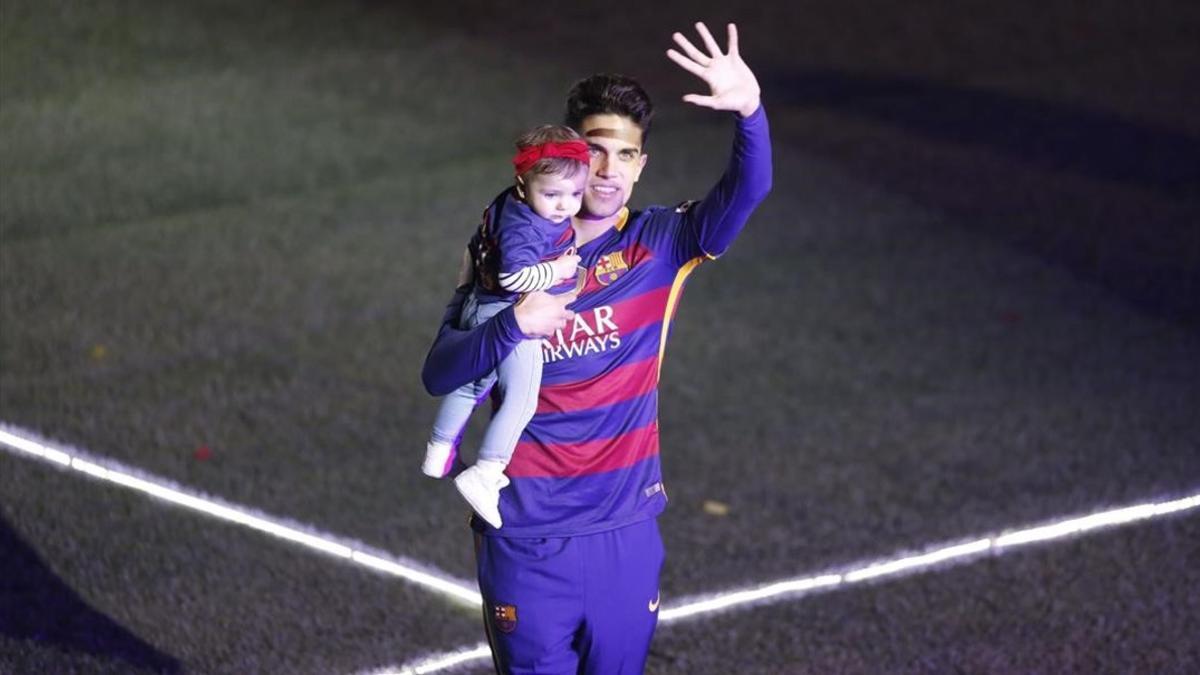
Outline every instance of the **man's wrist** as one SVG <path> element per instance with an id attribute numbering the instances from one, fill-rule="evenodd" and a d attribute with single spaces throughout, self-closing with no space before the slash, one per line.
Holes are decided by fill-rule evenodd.
<path id="1" fill-rule="evenodd" d="M 743 119 L 747 119 L 754 115 L 761 107 L 761 99 L 756 99 L 750 104 L 749 104 L 738 111 L 739 116 Z"/>
<path id="2" fill-rule="evenodd" d="M 497 332 L 500 338 L 507 343 L 515 344 L 528 337 L 527 336 L 521 325 L 521 316 L 522 312 L 517 303 L 499 312 L 493 319 L 496 323 L 498 330 Z"/>

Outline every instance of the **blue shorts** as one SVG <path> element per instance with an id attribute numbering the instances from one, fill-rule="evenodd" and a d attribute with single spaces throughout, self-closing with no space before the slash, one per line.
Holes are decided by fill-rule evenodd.
<path id="1" fill-rule="evenodd" d="M 498 673 L 605 674 L 642 674 L 658 617 L 660 576 L 665 554 L 655 518 L 617 529 L 569 538 L 511 538 L 476 534 L 477 573 L 484 602 L 484 623 Z"/>

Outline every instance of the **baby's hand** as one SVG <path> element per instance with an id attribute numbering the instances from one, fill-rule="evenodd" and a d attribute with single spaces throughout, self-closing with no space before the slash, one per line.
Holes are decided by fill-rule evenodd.
<path id="1" fill-rule="evenodd" d="M 572 247 L 559 257 L 551 262 L 553 268 L 557 279 L 574 279 L 577 272 L 577 268 L 581 259 L 576 253 L 575 249 Z"/>

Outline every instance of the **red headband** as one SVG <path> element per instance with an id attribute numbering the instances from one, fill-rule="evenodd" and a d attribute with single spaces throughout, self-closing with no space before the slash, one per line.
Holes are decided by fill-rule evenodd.
<path id="1" fill-rule="evenodd" d="M 521 175 L 529 171 L 537 161 L 544 158 L 559 157 L 578 161 L 588 165 L 590 158 L 589 146 L 583 140 L 572 140 L 563 142 L 547 142 L 542 144 L 522 147 L 512 160 L 517 175 Z"/>

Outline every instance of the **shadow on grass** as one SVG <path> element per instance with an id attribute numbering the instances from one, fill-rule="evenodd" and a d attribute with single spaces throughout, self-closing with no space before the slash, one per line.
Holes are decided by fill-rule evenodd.
<path id="1" fill-rule="evenodd" d="M 177 660 L 156 650 L 110 618 L 92 608 L 72 589 L 51 572 L 35 551 L 26 544 L 4 519 L 0 517 L 0 634 L 19 640 L 30 640 L 66 651 L 117 659 L 139 669 L 171 674 L 181 672 L 181 665 Z"/>
<path id="2" fill-rule="evenodd" d="M 785 138 L 851 167 L 854 171 L 941 212 L 953 214 L 955 225 L 1004 241 L 1107 288 L 1147 311 L 1200 328 L 1200 147 L 1200 139 L 1177 130 L 1070 103 L 1012 95 L 1005 92 L 897 75 L 866 74 L 827 69 L 797 69 L 780 64 L 764 71 L 763 88 L 773 106 L 830 113 L 838 119 L 868 123 L 869 130 L 833 122 L 819 133 L 806 128 L 791 129 Z"/>

